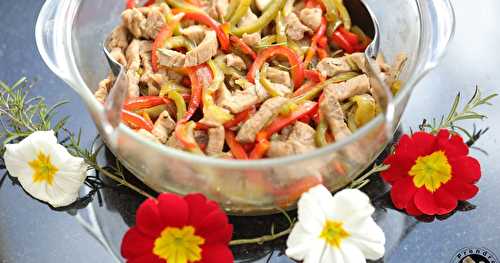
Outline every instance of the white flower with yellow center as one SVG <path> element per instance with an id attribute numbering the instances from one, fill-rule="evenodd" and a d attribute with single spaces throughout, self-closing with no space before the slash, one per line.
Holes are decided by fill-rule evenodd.
<path id="1" fill-rule="evenodd" d="M 5 144 L 6 150 L 4 157 L 6 167 L 12 177 L 17 178 L 22 186 L 29 194 L 35 198 L 48 203 L 54 207 L 59 207 L 66 206 L 74 202 L 78 197 L 79 190 L 85 180 L 87 167 L 83 159 L 72 156 L 67 149 L 58 143 L 53 131 L 37 131 L 32 134 L 17 144 Z"/>
<path id="2" fill-rule="evenodd" d="M 346 189 L 339 192 L 334 196 L 321 184 L 304 193 L 298 203 L 298 222 L 294 227 L 287 241 L 287 247 L 286 254 L 293 259 L 310 263 L 339 263 L 346 262 L 351 263 L 366 262 L 366 259 L 375 260 L 381 258 L 384 254 L 385 235 L 381 228 L 374 221 L 371 216 L 374 210 L 367 195 L 356 189 Z"/>

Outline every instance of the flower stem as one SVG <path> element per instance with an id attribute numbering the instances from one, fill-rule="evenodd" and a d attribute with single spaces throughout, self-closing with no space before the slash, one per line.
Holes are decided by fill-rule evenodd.
<path id="1" fill-rule="evenodd" d="M 147 198 L 151 198 L 154 199 L 156 198 L 146 192 L 135 186 L 129 183 L 125 180 L 116 176 L 116 175 L 97 165 L 96 164 L 93 168 L 98 171 L 102 174 L 120 184 L 125 186 L 134 191 Z"/>
<path id="2" fill-rule="evenodd" d="M 229 245 L 232 246 L 242 245 L 251 244 L 261 244 L 265 242 L 272 241 L 278 239 L 291 233 L 292 230 L 294 225 L 291 225 L 289 228 L 283 231 L 276 234 L 269 235 L 265 235 L 260 237 L 249 239 L 243 239 L 233 240 L 229 242 Z"/>
<path id="3" fill-rule="evenodd" d="M 374 174 L 377 173 L 384 171 L 388 169 L 389 169 L 389 165 L 377 164 L 375 164 L 372 168 L 372 169 L 362 176 L 355 180 L 351 183 L 350 188 L 353 188 L 360 189 L 365 186 L 368 182 L 368 178 Z"/>

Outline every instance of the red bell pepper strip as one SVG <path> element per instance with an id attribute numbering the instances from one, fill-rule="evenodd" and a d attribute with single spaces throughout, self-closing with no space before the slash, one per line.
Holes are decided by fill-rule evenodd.
<path id="1" fill-rule="evenodd" d="M 255 60 L 257 57 L 257 55 L 254 50 L 250 47 L 241 39 L 236 36 L 232 35 L 231 34 L 230 39 L 244 54 L 251 56 L 250 57 Z"/>
<path id="2" fill-rule="evenodd" d="M 337 29 L 344 37 L 352 46 L 355 46 L 359 43 L 359 39 L 357 35 L 347 30 L 342 26 L 341 26 Z"/>
<path id="3" fill-rule="evenodd" d="M 312 89 L 316 86 L 316 83 L 313 81 L 311 81 L 306 83 L 298 89 L 293 93 L 293 97 L 297 97 L 304 94 Z"/>
<path id="4" fill-rule="evenodd" d="M 235 117 L 231 120 L 225 123 L 224 126 L 227 129 L 233 128 L 241 123 L 247 121 L 253 111 L 255 111 L 255 108 L 253 107 L 246 110 L 235 115 Z"/>
<path id="5" fill-rule="evenodd" d="M 137 3 L 137 0 L 127 0 L 127 9 L 131 9 L 136 7 Z M 156 0 L 147 0 L 149 1 L 144 4 L 144 7 L 150 6 L 156 3 Z"/>
<path id="6" fill-rule="evenodd" d="M 323 49 L 327 47 L 328 45 L 328 40 L 326 36 L 327 35 L 323 36 L 319 39 L 318 43 L 318 47 L 323 48 Z"/>
<path id="7" fill-rule="evenodd" d="M 177 14 L 182 12 L 185 13 L 183 19 L 193 20 L 194 21 L 205 25 L 215 31 L 220 44 L 223 51 L 228 51 L 230 46 L 230 41 L 228 36 L 221 27 L 220 23 L 203 13 L 193 12 L 189 12 L 189 11 L 176 8 L 171 11 L 175 14 Z"/>
<path id="8" fill-rule="evenodd" d="M 226 129 L 225 134 L 226 143 L 227 143 L 233 155 L 236 159 L 244 160 L 248 160 L 248 156 L 245 150 L 242 146 L 236 139 L 236 137 L 233 131 Z"/>
<path id="9" fill-rule="evenodd" d="M 321 17 L 321 24 L 320 26 L 311 40 L 311 45 L 308 50 L 306 54 L 306 56 L 304 60 L 304 67 L 306 68 L 308 67 L 317 51 L 318 47 L 318 43 L 322 37 L 326 34 L 327 25 L 327 21 L 325 17 Z"/>
<path id="10" fill-rule="evenodd" d="M 255 160 L 262 159 L 269 149 L 270 147 L 270 142 L 267 140 L 262 140 L 257 143 L 255 147 L 252 151 L 249 158 L 252 160 Z"/>
<path id="11" fill-rule="evenodd" d="M 277 118 L 269 125 L 257 134 L 257 141 L 261 141 L 269 139 L 273 134 L 278 132 L 289 125 L 306 115 L 308 115 L 318 109 L 318 102 L 306 102 L 300 105 L 298 109 L 293 112 L 288 116 L 281 116 Z"/>
<path id="12" fill-rule="evenodd" d="M 122 112 L 121 117 L 124 122 L 130 127 L 136 129 L 144 129 L 148 131 L 152 131 L 153 129 L 153 125 L 147 121 L 141 116 L 135 113 L 128 111 L 124 109 Z"/>
<path id="13" fill-rule="evenodd" d="M 203 64 L 195 67 L 191 67 L 187 69 L 188 75 L 192 84 L 191 89 L 192 90 L 191 99 L 189 103 L 188 108 L 182 120 L 180 120 L 180 123 L 184 123 L 190 120 L 193 115 L 199 107 L 201 103 L 202 97 L 203 86 L 202 85 L 203 81 L 199 78 L 206 77 L 210 78 L 210 83 L 212 79 L 210 68 L 205 64 Z M 207 73 L 207 76 L 202 75 Z"/>
<path id="14" fill-rule="evenodd" d="M 357 43 L 358 42 L 354 43 L 354 39 L 349 35 L 344 35 L 341 30 L 337 30 L 333 33 L 332 37 L 332 41 L 347 53 L 352 53 L 356 51 L 355 46 L 356 48 Z M 357 40 L 357 36 L 353 34 L 356 38 Z"/>
<path id="15" fill-rule="evenodd" d="M 210 127 L 205 124 L 198 122 L 197 121 L 195 129 L 198 130 L 204 130 L 206 131 L 210 129 Z"/>
<path id="16" fill-rule="evenodd" d="M 323 48 L 318 48 L 317 51 L 318 58 L 321 60 L 328 57 L 328 55 L 327 51 Z"/>
<path id="17" fill-rule="evenodd" d="M 317 83 L 325 81 L 325 79 L 321 74 L 319 71 L 315 70 L 306 70 L 304 71 L 305 75 L 305 78 L 312 81 Z"/>
<path id="18" fill-rule="evenodd" d="M 248 72 L 247 78 L 250 82 L 255 83 L 255 76 L 256 72 L 260 70 L 264 63 L 270 58 L 277 55 L 283 55 L 288 59 L 291 69 L 294 85 L 295 89 L 296 88 L 300 87 L 304 80 L 304 65 L 300 60 L 298 55 L 294 51 L 289 48 L 285 46 L 274 46 L 263 50 L 257 57 Z"/>
<path id="19" fill-rule="evenodd" d="M 157 35 L 157 36 L 152 45 L 152 54 L 151 58 L 152 62 L 152 68 L 155 73 L 159 70 L 158 53 L 157 55 L 158 49 L 162 48 L 166 40 L 172 36 L 173 32 L 173 30 L 180 21 L 177 18 L 166 25 Z"/>
<path id="20" fill-rule="evenodd" d="M 139 97 L 130 99 L 127 99 L 124 104 L 124 109 L 131 111 L 150 108 L 161 105 L 172 103 L 167 99 L 163 97 L 153 96 L 143 96 Z"/>

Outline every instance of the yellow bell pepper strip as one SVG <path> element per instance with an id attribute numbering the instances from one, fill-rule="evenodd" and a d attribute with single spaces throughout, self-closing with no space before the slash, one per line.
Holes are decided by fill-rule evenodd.
<path id="1" fill-rule="evenodd" d="M 275 19 L 276 35 L 276 42 L 280 43 L 283 42 L 287 42 L 286 29 L 285 19 L 283 15 L 282 16 L 282 11 L 279 11 Z"/>
<path id="2" fill-rule="evenodd" d="M 202 101 L 203 99 L 203 109 L 204 117 L 210 120 L 212 120 L 222 125 L 223 124 L 233 119 L 234 117 L 229 111 L 218 106 L 216 104 L 214 100 L 213 95 L 218 89 L 224 80 L 224 75 L 220 68 L 215 64 L 213 60 L 208 60 L 207 64 L 210 68 L 214 77 L 211 83 L 208 87 L 204 87 L 203 90 Z"/>
<path id="3" fill-rule="evenodd" d="M 201 13 L 205 12 L 200 8 L 194 5 L 190 4 L 185 1 L 181 0 L 166 0 L 167 3 L 172 6 L 179 9 L 185 10 L 191 12 L 196 12 Z"/>
<path id="4" fill-rule="evenodd" d="M 214 60 L 214 61 L 219 68 L 220 68 L 225 75 L 228 75 L 233 77 L 237 79 L 239 79 L 243 78 L 244 73 L 232 67 L 228 67 L 224 61 L 225 57 L 224 55 L 218 55 Z"/>
<path id="5" fill-rule="evenodd" d="M 298 106 L 295 102 L 291 101 L 290 101 L 285 104 L 285 106 L 284 104 L 280 110 L 280 115 L 283 116 L 288 116 L 298 108 Z"/>
<path id="6" fill-rule="evenodd" d="M 261 76 L 256 76 L 256 81 L 259 81 L 260 83 L 269 94 L 272 97 L 283 96 L 285 95 L 281 92 L 275 89 L 272 84 L 267 78 L 267 72 L 269 67 L 269 63 L 265 63 L 262 68 L 259 75 Z"/>
<path id="7" fill-rule="evenodd" d="M 134 129 L 144 129 L 148 131 L 152 131 L 153 129 L 153 125 L 145 120 L 143 117 L 137 114 L 124 109 L 123 108 L 121 115 L 122 120 L 130 127 Z"/>
<path id="8" fill-rule="evenodd" d="M 229 22 L 232 26 L 236 26 L 240 21 L 242 17 L 243 17 L 247 14 L 251 4 L 252 0 L 240 0 L 237 8 L 234 12 L 229 20 Z"/>
<path id="9" fill-rule="evenodd" d="M 307 101 L 300 105 L 298 109 L 288 116 L 284 117 L 285 116 L 279 116 L 273 121 L 265 128 L 257 134 L 257 141 L 261 141 L 269 139 L 273 134 L 278 132 L 289 125 L 293 123 L 302 117 L 311 113 L 318 109 L 318 103 L 316 102 Z"/>
<path id="10" fill-rule="evenodd" d="M 172 37 L 171 37 L 164 42 L 164 47 L 168 49 L 173 49 L 183 47 L 187 49 L 188 51 L 192 50 L 195 46 L 195 44 L 184 36 L 174 36 Z"/>
<path id="11" fill-rule="evenodd" d="M 188 106 L 187 110 L 183 118 L 177 122 L 184 123 L 190 120 L 193 115 L 199 107 L 201 103 L 202 97 L 202 93 L 203 89 L 202 84 L 203 82 L 201 78 L 208 78 L 212 79 L 212 77 L 203 75 L 206 71 L 210 76 L 210 70 L 206 64 L 202 64 L 197 66 L 188 68 L 187 70 L 192 86 L 191 99 Z"/>
<path id="12" fill-rule="evenodd" d="M 143 111 L 142 114 L 142 115 L 144 119 L 149 125 L 154 126 L 154 124 L 151 118 L 147 112 Z"/>
<path id="13" fill-rule="evenodd" d="M 198 12 L 192 12 L 188 10 L 182 8 L 176 9 L 171 10 L 175 14 L 184 13 L 183 19 L 192 20 L 199 23 L 203 24 L 211 29 L 215 31 L 221 47 L 222 51 L 228 51 L 230 46 L 229 36 L 224 31 L 221 26 L 221 24 L 203 12 L 204 11 Z"/>
<path id="14" fill-rule="evenodd" d="M 322 0 L 322 2 L 324 5 L 326 9 L 326 19 L 331 23 L 336 23 L 338 19 L 339 14 L 338 13 L 337 6 L 335 2 L 337 0 Z"/>
<path id="15" fill-rule="evenodd" d="M 171 81 L 169 81 L 164 84 L 161 87 L 159 94 L 160 97 L 164 97 L 168 95 L 168 91 L 173 90 L 177 92 L 182 95 L 185 100 L 186 100 L 186 97 L 190 97 L 191 89 L 189 89 L 185 87 L 184 86 Z M 191 86 L 189 82 L 189 85 L 185 85 L 187 86 Z"/>
<path id="16" fill-rule="evenodd" d="M 259 41 L 259 42 L 257 46 L 259 48 L 266 48 L 272 46 L 276 41 L 277 43 L 277 36 L 275 35 L 269 35 L 264 37 Z"/>
<path id="17" fill-rule="evenodd" d="M 247 76 L 247 78 L 250 82 L 255 83 L 255 75 L 260 69 L 267 60 L 277 55 L 281 55 L 286 57 L 290 65 L 293 79 L 294 87 L 296 88 L 300 87 L 304 80 L 304 69 L 303 64 L 295 52 L 289 48 L 284 46 L 274 46 L 261 51 L 249 70 Z"/>
<path id="18" fill-rule="evenodd" d="M 354 113 L 354 121 L 357 127 L 360 127 L 364 125 L 374 118 L 376 117 L 377 110 L 376 109 L 376 103 L 374 99 L 374 98 L 369 95 L 358 95 L 351 98 L 351 101 L 355 102 L 357 106 L 356 109 Z"/>
<path id="19" fill-rule="evenodd" d="M 250 24 L 246 26 L 237 27 L 233 25 L 231 32 L 237 36 L 241 36 L 245 33 L 251 34 L 260 31 L 268 25 L 275 18 L 277 14 L 283 7 L 287 0 L 275 0 L 270 3 L 266 9 L 258 19 L 255 23 Z"/>
<path id="20" fill-rule="evenodd" d="M 157 119 L 162 112 L 169 109 L 167 105 L 168 104 L 163 104 L 161 105 L 160 105 L 149 108 L 138 110 L 137 109 L 136 113 L 142 115 L 144 112 L 148 114 L 152 119 Z"/>
<path id="21" fill-rule="evenodd" d="M 186 113 L 186 104 L 183 97 L 178 92 L 174 90 L 171 90 L 167 92 L 167 94 L 168 98 L 172 100 L 175 103 L 177 111 L 176 116 L 176 120 L 178 121 L 183 119 Z"/>
<path id="22" fill-rule="evenodd" d="M 343 3 L 343 0 L 333 0 L 334 3 L 340 17 L 345 28 L 349 31 L 351 28 L 352 24 L 351 19 L 349 13 L 347 9 Z"/>
<path id="23" fill-rule="evenodd" d="M 227 21 L 229 21 L 232 17 L 239 5 L 240 0 L 230 0 L 230 2 L 227 11 L 226 15 L 224 16 L 224 20 Z"/>
<path id="24" fill-rule="evenodd" d="M 248 160 L 248 156 L 242 145 L 236 140 L 236 136 L 232 130 L 226 129 L 225 133 L 225 137 L 227 145 L 228 145 L 231 152 L 236 159 L 244 160 Z"/>
<path id="25" fill-rule="evenodd" d="M 233 42 L 244 54 L 248 55 L 254 60 L 256 59 L 257 55 L 254 50 L 243 41 L 243 40 L 236 36 L 232 35 L 230 37 L 231 42 Z"/>
<path id="26" fill-rule="evenodd" d="M 307 69 L 318 49 L 318 43 L 322 37 L 326 34 L 327 22 L 326 20 L 323 16 L 321 19 L 321 24 L 320 26 L 311 40 L 311 45 L 308 50 L 304 61 L 304 68 L 306 68 Z"/>
<path id="27" fill-rule="evenodd" d="M 203 155 L 203 151 L 202 151 L 197 143 L 194 138 L 194 130 L 196 126 L 196 122 L 190 121 L 186 123 L 178 123 L 175 130 L 175 134 L 176 138 L 180 143 L 183 147 L 185 149 L 190 152 Z"/>
<path id="28" fill-rule="evenodd" d="M 152 57 L 151 55 L 152 62 L 152 66 L 153 72 L 158 72 L 159 68 L 158 59 L 158 49 L 162 48 L 166 40 L 170 38 L 173 34 L 173 31 L 176 26 L 179 25 L 182 15 L 179 15 L 174 17 L 158 34 L 152 45 Z"/>
<path id="29" fill-rule="evenodd" d="M 325 119 L 320 115 L 320 119 L 319 124 L 318 124 L 316 129 L 315 138 L 316 146 L 319 147 L 323 147 L 327 145 L 328 145 L 328 143 L 326 139 L 326 134 L 328 130 L 328 125 Z"/>

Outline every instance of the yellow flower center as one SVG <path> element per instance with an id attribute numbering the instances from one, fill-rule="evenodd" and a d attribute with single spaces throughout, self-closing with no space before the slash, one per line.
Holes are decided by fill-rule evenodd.
<path id="1" fill-rule="evenodd" d="M 27 163 L 32 168 L 34 172 L 33 177 L 33 182 L 37 183 L 42 182 L 46 182 L 50 185 L 52 185 L 55 174 L 58 172 L 58 168 L 52 164 L 50 159 L 50 155 L 46 155 L 41 152 L 37 154 L 37 158 Z"/>
<path id="2" fill-rule="evenodd" d="M 417 158 L 415 163 L 409 171 L 409 175 L 413 177 L 413 181 L 416 187 L 419 188 L 425 185 L 426 189 L 431 192 L 435 192 L 441 185 L 447 182 L 451 179 L 451 175 L 452 169 L 444 152 L 442 151 L 437 151 L 429 155 Z"/>
<path id="3" fill-rule="evenodd" d="M 327 220 L 324 225 L 323 229 L 320 235 L 321 238 L 325 239 L 328 244 L 333 247 L 339 247 L 342 240 L 348 237 L 349 233 L 344 229 L 341 222 L 339 222 L 331 220 Z"/>
<path id="4" fill-rule="evenodd" d="M 186 226 L 181 229 L 177 228 L 168 227 L 163 230 L 160 236 L 155 240 L 153 252 L 154 254 L 170 263 L 182 263 L 195 262 L 201 260 L 201 250 L 200 245 L 204 244 L 205 241 L 202 237 L 195 235 L 195 229 L 191 226 Z"/>

